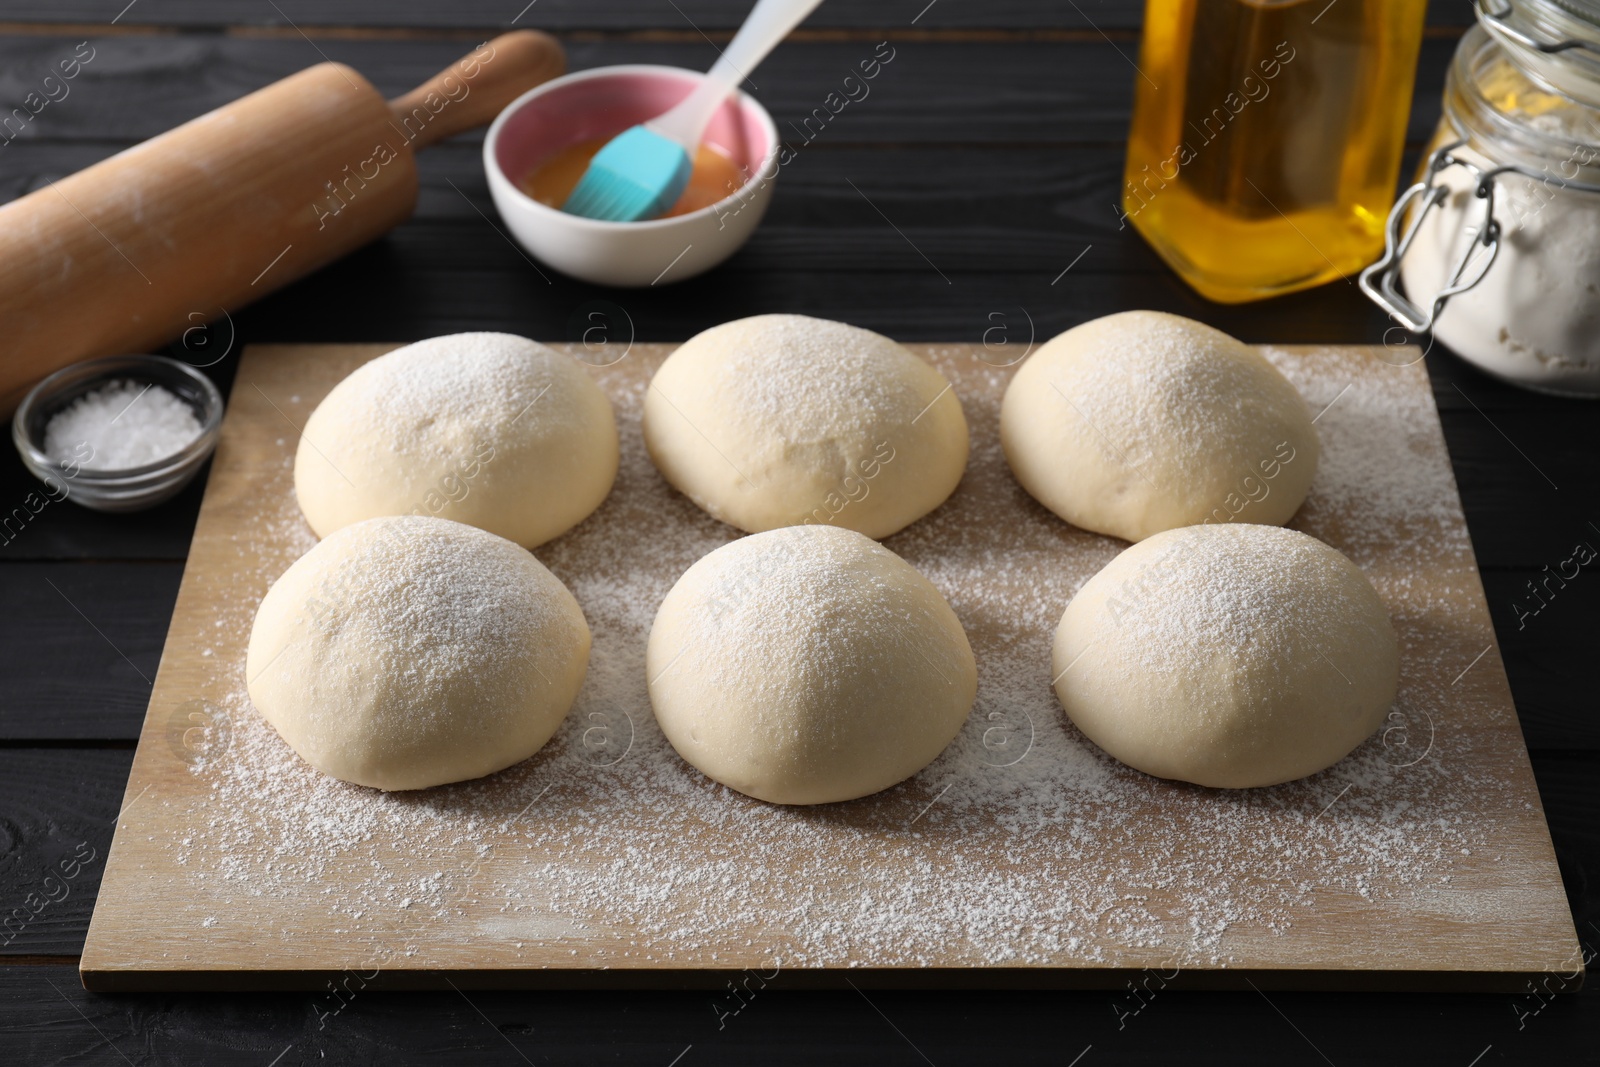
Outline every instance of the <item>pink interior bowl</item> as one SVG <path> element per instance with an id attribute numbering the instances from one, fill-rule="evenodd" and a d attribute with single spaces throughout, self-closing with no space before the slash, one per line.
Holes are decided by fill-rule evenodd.
<path id="1" fill-rule="evenodd" d="M 699 77 L 692 72 L 650 67 L 613 67 L 587 71 L 548 84 L 541 95 L 530 95 L 511 105 L 497 141 L 494 161 L 514 183 L 563 149 L 582 141 L 609 137 L 663 113 L 687 96 Z M 730 98 L 713 117 L 703 138 L 751 176 L 758 173 L 772 149 L 773 131 L 749 99 Z"/>
<path id="2" fill-rule="evenodd" d="M 714 116 L 703 139 L 725 154 L 749 176 L 744 185 L 711 206 L 682 216 L 630 223 L 603 222 L 569 215 L 533 200 L 519 189 L 519 180 L 561 150 L 581 141 L 607 137 L 662 113 L 687 95 L 702 75 L 671 67 L 631 65 L 599 68 L 573 73 L 535 88 L 509 105 L 491 126 L 484 145 L 485 171 L 496 206 L 521 245 L 537 257 L 566 273 L 605 285 L 646 285 L 682 280 L 724 261 L 747 239 L 764 213 L 778 169 L 777 132 L 769 114 L 752 97 L 736 92 Z"/>

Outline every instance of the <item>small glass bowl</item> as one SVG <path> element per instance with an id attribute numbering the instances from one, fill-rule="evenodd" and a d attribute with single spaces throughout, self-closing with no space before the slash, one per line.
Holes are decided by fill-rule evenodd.
<path id="1" fill-rule="evenodd" d="M 130 512 L 146 509 L 169 499 L 190 482 L 215 448 L 225 405 L 222 395 L 209 379 L 185 363 L 163 356 L 129 355 L 90 360 L 70 365 L 42 380 L 27 395 L 15 412 L 12 424 L 12 438 L 26 468 L 55 492 L 65 491 L 68 499 L 88 508 L 106 512 Z M 127 469 L 89 469 L 52 459 L 44 452 L 45 430 L 52 417 L 89 392 L 119 380 L 158 385 L 192 406 L 203 432 L 186 447 L 151 464 Z"/>

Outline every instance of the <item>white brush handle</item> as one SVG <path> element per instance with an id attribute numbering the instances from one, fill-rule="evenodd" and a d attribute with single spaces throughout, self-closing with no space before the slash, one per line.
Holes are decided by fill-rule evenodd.
<path id="1" fill-rule="evenodd" d="M 821 0 L 759 0 L 728 47 L 695 89 L 682 101 L 667 112 L 645 123 L 646 128 L 683 146 L 692 156 L 712 116 L 729 95 L 792 29 L 820 4 Z"/>

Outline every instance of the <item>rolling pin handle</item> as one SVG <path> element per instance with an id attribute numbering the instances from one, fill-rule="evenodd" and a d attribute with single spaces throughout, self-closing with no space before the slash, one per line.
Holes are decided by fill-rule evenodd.
<path id="1" fill-rule="evenodd" d="M 558 41 L 546 34 L 531 30 L 516 30 L 489 40 L 429 80 L 389 103 L 394 119 L 414 149 L 421 149 L 459 133 L 490 123 L 503 108 L 526 91 L 565 72 L 565 56 Z"/>

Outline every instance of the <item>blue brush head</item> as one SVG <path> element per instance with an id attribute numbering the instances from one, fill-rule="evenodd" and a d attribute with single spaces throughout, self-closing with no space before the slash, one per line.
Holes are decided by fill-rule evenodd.
<path id="1" fill-rule="evenodd" d="M 692 167 L 688 154 L 680 145 L 641 126 L 634 126 L 609 141 L 595 156 L 580 181 L 561 209 L 579 216 L 608 221 L 636 221 L 659 217 L 676 202 L 687 184 Z"/>

